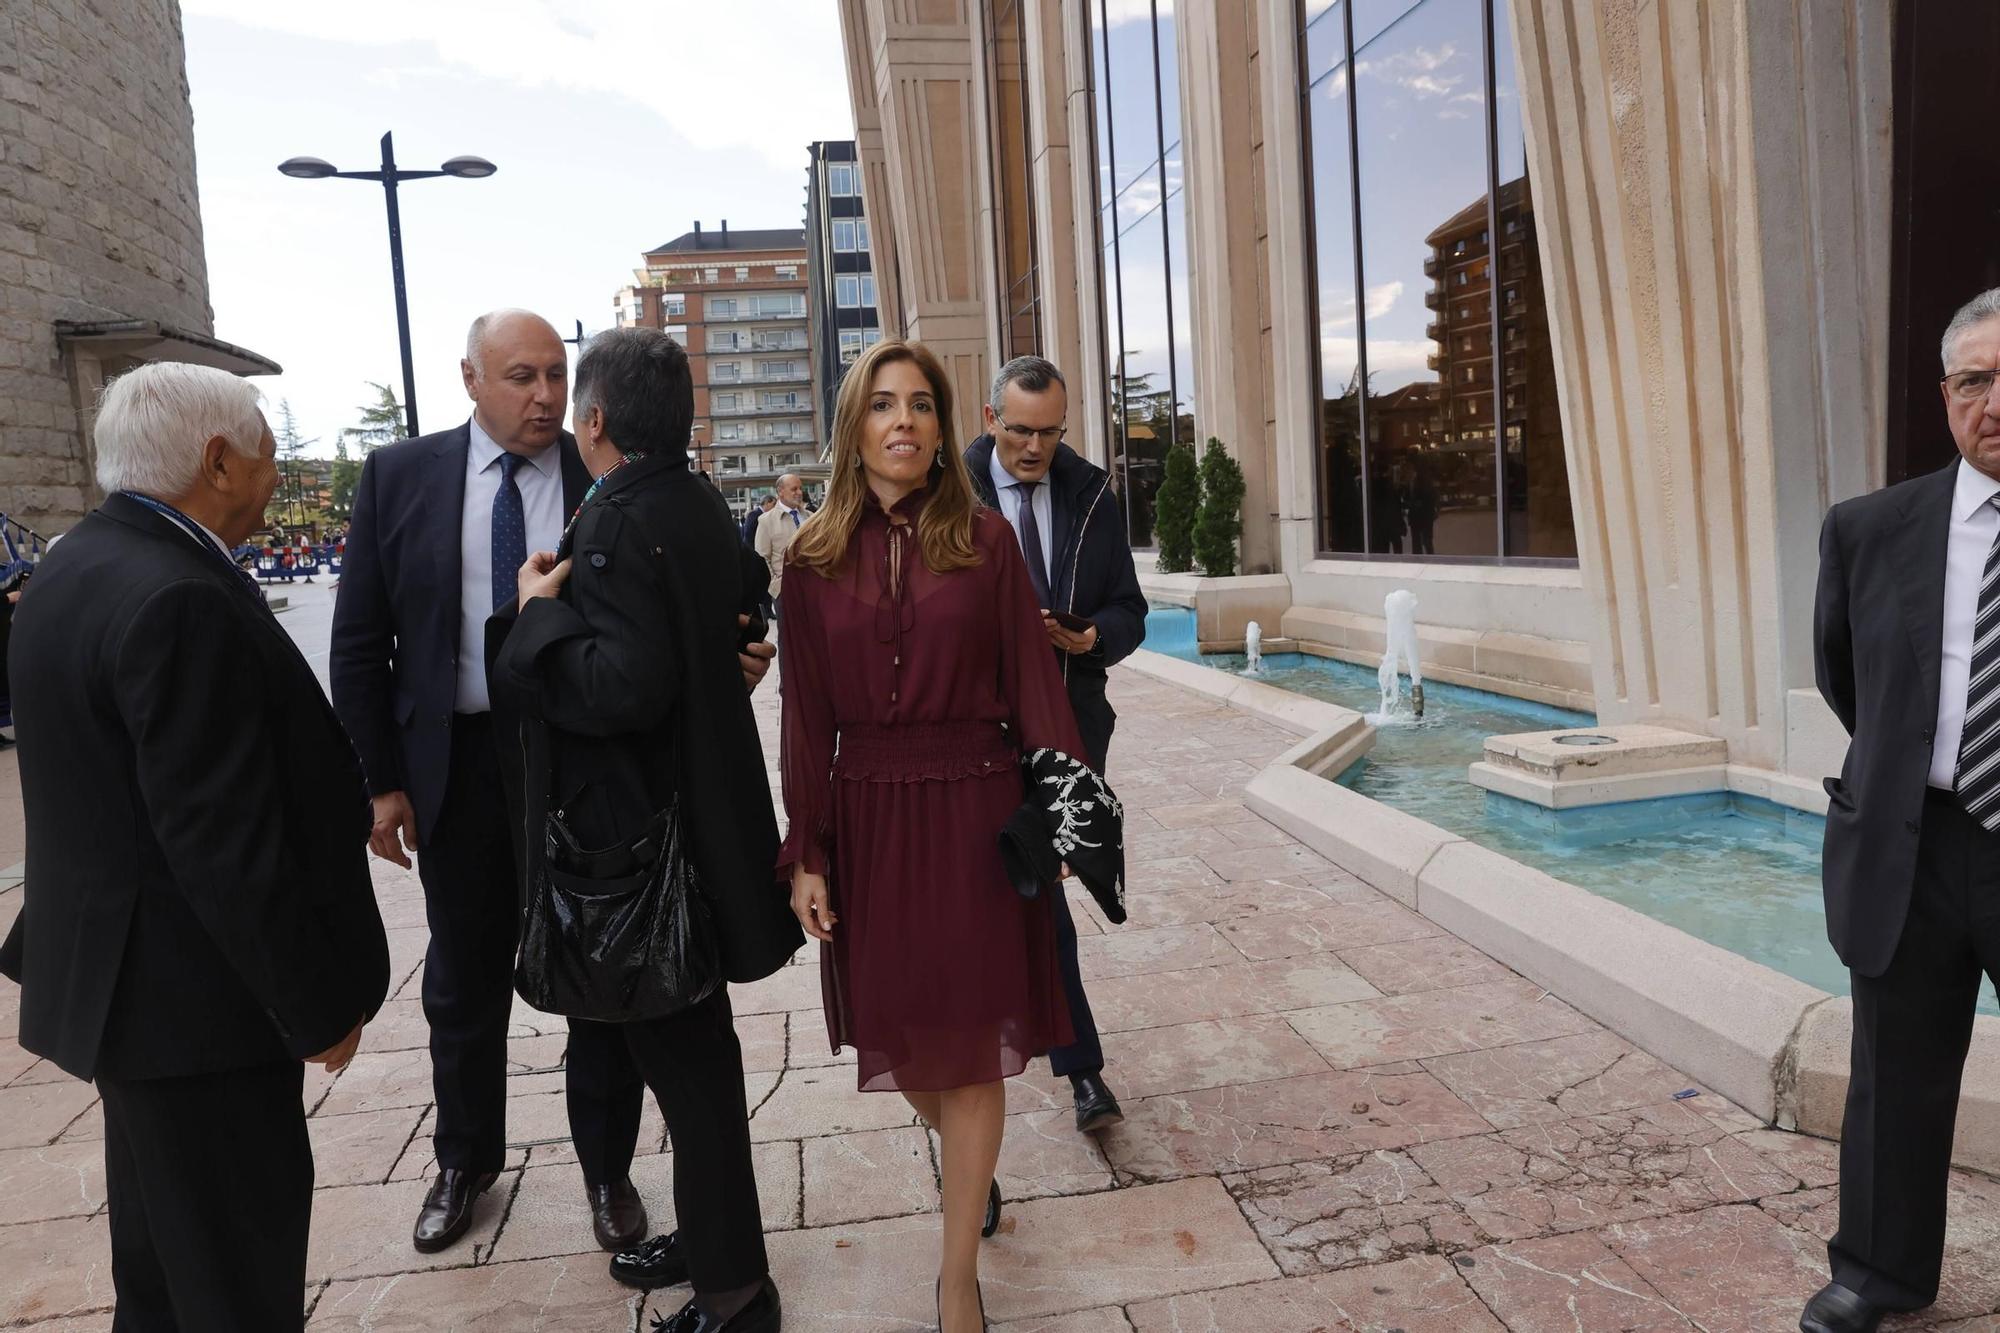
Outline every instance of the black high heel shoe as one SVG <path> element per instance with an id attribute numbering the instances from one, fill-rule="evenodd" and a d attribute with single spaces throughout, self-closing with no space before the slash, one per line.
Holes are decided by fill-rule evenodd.
<path id="1" fill-rule="evenodd" d="M 1001 1221 L 1002 1197 L 996 1179 L 990 1186 L 985 1216 L 981 1231 L 982 1239 L 989 1239 L 996 1234 Z"/>

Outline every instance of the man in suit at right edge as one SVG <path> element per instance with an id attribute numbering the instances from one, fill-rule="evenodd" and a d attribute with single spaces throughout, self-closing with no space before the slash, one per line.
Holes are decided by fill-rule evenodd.
<path id="1" fill-rule="evenodd" d="M 1850 1081 L 1841 1147 L 1840 1225 L 1829 1246 L 1832 1281 L 1811 1298 L 1800 1320 L 1802 1333 L 1871 1333 L 1888 1312 L 1922 1309 L 1937 1297 L 1944 1249 L 1948 1172 L 1961 1081 L 1982 973 L 2000 980 L 2000 373 L 2000 288 L 1978 295 L 1955 315 L 1943 334 L 1943 401 L 1960 457 L 1945 469 L 1832 507 L 1823 526 L 1815 627 L 1816 673 L 1820 691 L 1852 737 L 1841 778 L 1829 780 L 1823 885 L 1830 941 L 1851 972 L 1854 1010 Z"/>

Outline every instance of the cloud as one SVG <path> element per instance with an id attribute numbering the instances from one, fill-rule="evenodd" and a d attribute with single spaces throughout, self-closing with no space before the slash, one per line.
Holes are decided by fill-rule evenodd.
<path id="1" fill-rule="evenodd" d="M 1371 338 L 1368 343 L 1369 363 L 1372 391 L 1381 392 L 1429 374 L 1428 358 L 1436 349 L 1430 340 L 1404 340 Z M 1358 341 L 1352 337 L 1327 336 L 1322 338 L 1322 364 L 1325 369 L 1344 379 L 1351 376 L 1358 359 Z M 1381 381 L 1384 374 L 1392 377 L 1396 383 L 1387 386 Z M 1424 372 L 1414 377 L 1403 372 Z"/>
<path id="2" fill-rule="evenodd" d="M 1367 289 L 1365 312 L 1368 319 L 1375 320 L 1387 316 L 1406 287 L 1402 280 L 1392 280 Z M 1330 336 L 1333 330 L 1353 327 L 1356 323 L 1353 297 L 1347 296 L 1337 309 L 1323 316 L 1322 329 L 1324 335 Z"/>
<path id="3" fill-rule="evenodd" d="M 184 13 L 333 43 L 428 48 L 424 56 L 376 72 L 379 78 L 414 76 L 433 61 L 444 70 L 466 70 L 531 89 L 553 88 L 623 96 L 651 109 L 691 143 L 754 150 L 776 165 L 795 169 L 804 142 L 852 135 L 852 115 L 836 7 L 827 0 L 756 0 L 755 45 L 746 45 L 745 22 L 738 5 L 686 3 L 665 7 L 617 0 L 464 0 L 352 0 L 336 5 L 250 0 L 183 0 Z"/>
<path id="4" fill-rule="evenodd" d="M 1169 18 L 1173 17 L 1173 0 L 1105 0 L 1105 18 L 1109 27 L 1116 27 L 1126 23 L 1153 20 L 1155 9 L 1160 17 Z M 1092 0 L 1090 7 L 1095 18 L 1096 3 Z"/>
<path id="5" fill-rule="evenodd" d="M 1360 75 L 1381 79 L 1411 92 L 1424 100 L 1446 97 L 1458 100 L 1469 95 L 1477 98 L 1478 94 L 1453 94 L 1454 90 L 1466 81 L 1467 73 L 1445 73 L 1445 68 L 1457 60 L 1461 54 L 1455 44 L 1447 42 L 1435 48 L 1416 47 L 1379 57 L 1357 60 L 1357 70 Z"/>

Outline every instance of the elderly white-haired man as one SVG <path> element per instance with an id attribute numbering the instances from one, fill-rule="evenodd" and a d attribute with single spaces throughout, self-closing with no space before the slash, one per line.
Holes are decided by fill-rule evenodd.
<path id="1" fill-rule="evenodd" d="M 1841 1146 L 1839 1228 L 1829 1245 L 1831 1280 L 1807 1305 L 1800 1326 L 1806 1333 L 1871 1333 L 1887 1313 L 1928 1307 L 1938 1294 L 1945 1240 L 1947 1181 L 1960 1086 L 1982 974 L 2000 981 L 2000 288 L 1962 306 L 1942 335 L 1942 401 L 1960 456 L 1944 469 L 1832 507 L 1823 525 L 1815 628 L 1817 677 L 1821 693 L 1852 736 L 1841 777 L 1830 779 L 1823 876 L 1829 938 L 1852 977 L 1854 1019 L 1849 1088 Z"/>
<path id="2" fill-rule="evenodd" d="M 26 902 L 0 955 L 0 969 L 21 983 L 20 1044 L 100 1091 L 118 1329 L 300 1330 L 314 1171 L 301 1100 L 304 1062 L 343 1068 L 387 991 L 389 957 L 365 862 L 370 810 L 359 763 L 309 667 L 229 552 L 257 528 L 275 484 L 274 443 L 251 384 L 216 369 L 174 363 L 145 366 L 111 383 L 96 421 L 97 479 L 109 497 L 48 554 L 18 609 L 10 652 L 27 835 Z M 269 778 L 276 755 L 286 759 L 283 783 Z"/>

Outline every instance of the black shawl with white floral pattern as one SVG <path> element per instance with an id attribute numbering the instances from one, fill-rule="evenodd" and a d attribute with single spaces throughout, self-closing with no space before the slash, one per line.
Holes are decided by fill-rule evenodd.
<path id="1" fill-rule="evenodd" d="M 1000 848 L 1011 880 L 1023 897 L 1036 897 L 1043 885 L 1059 883 L 1064 862 L 1084 884 L 1111 924 L 1122 924 L 1126 919 L 1121 803 L 1097 773 L 1078 759 L 1055 749 L 1040 749 L 1023 755 L 1021 762 L 1028 797 L 1000 833 Z"/>

